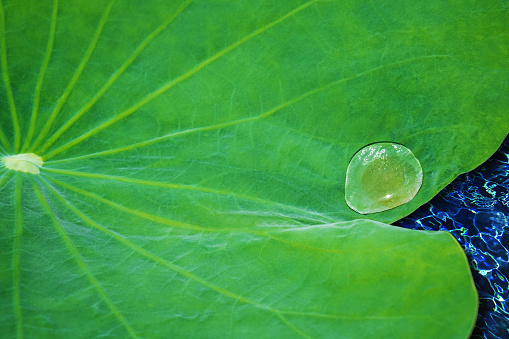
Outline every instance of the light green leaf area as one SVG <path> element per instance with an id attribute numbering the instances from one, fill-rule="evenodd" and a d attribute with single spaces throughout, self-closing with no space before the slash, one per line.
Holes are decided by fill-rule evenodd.
<path id="1" fill-rule="evenodd" d="M 491 156 L 508 132 L 509 48 L 507 26 L 509 16 L 506 1 L 365 1 L 361 0 L 303 1 L 54 1 L 1 0 L 0 21 L 0 334 L 7 338 L 137 338 L 467 338 L 476 318 L 477 297 L 464 253 L 450 234 L 404 230 L 386 225 L 405 216 L 429 200 L 459 174 L 472 169 Z M 402 144 L 415 155 L 423 169 L 422 188 L 410 202 L 380 213 L 361 215 L 350 209 L 345 200 L 345 176 L 350 159 L 359 149 L 375 141 Z"/>

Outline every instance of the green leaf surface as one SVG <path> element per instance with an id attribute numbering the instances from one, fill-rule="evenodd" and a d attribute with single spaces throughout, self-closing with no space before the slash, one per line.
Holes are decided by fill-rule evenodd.
<path id="1" fill-rule="evenodd" d="M 34 153 L 45 161 L 39 171 L 26 163 L 10 167 L 30 169 L 28 174 L 0 167 L 0 333 L 7 338 L 174 337 L 247 338 L 251 337 L 384 338 L 467 338 L 475 320 L 477 297 L 463 251 L 449 234 L 408 231 L 385 225 L 411 213 L 461 173 L 473 169 L 491 155 L 509 131 L 509 67 L 508 10 L 505 1 L 272 1 L 52 1 L 2 0 L 0 5 L 0 157 Z M 346 169 L 352 156 L 361 148 L 376 141 L 403 144 L 416 156 L 423 169 L 422 188 L 411 202 L 381 213 L 361 215 L 348 208 L 344 194 Z"/>

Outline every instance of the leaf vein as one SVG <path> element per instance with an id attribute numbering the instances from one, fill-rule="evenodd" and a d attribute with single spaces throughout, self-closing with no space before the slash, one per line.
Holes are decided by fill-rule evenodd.
<path id="1" fill-rule="evenodd" d="M 333 222 L 336 220 L 324 215 L 293 206 L 262 199 L 252 196 L 204 187 L 193 185 L 187 185 L 161 182 L 137 179 L 117 176 L 83 172 L 72 171 L 56 169 L 46 167 L 43 170 L 54 173 L 79 177 L 94 179 L 100 179 L 116 181 L 131 184 L 173 189 L 180 190 L 198 191 L 207 193 L 215 194 L 253 201 L 268 206 L 270 205 L 292 210 L 310 215 L 323 219 L 319 222 Z M 315 217 L 308 220 L 316 222 Z"/>
<path id="2" fill-rule="evenodd" d="M 234 302 L 240 301 L 246 304 L 250 304 L 258 308 L 266 310 L 276 315 L 284 324 L 288 326 L 294 331 L 303 337 L 310 338 L 310 337 L 286 319 L 280 310 L 268 306 L 242 296 L 212 283 L 148 251 L 136 245 L 117 233 L 105 228 L 88 217 L 77 208 L 65 199 L 46 182 L 43 181 L 44 185 L 64 204 L 89 226 L 109 235 L 121 243 L 137 252 L 139 254 L 155 262 L 167 267 L 173 271 L 189 278 L 195 282 L 204 286 L 218 293 L 228 297 L 234 299 Z"/>
<path id="3" fill-rule="evenodd" d="M 13 259 L 12 263 L 13 271 L 13 302 L 16 321 L 16 326 L 17 338 L 23 338 L 23 320 L 21 307 L 20 284 L 20 272 L 21 240 L 23 229 L 22 200 L 22 182 L 23 176 L 19 175 L 17 178 L 15 188 L 15 198 L 16 220 L 16 234 L 13 249 Z"/>
<path id="4" fill-rule="evenodd" d="M 115 0 L 111 0 L 104 12 L 98 24 L 98 26 L 95 32 L 92 40 L 84 56 L 65 90 L 59 99 L 54 109 L 50 115 L 37 139 L 30 148 L 32 151 L 39 145 L 49 132 L 54 122 L 58 115 L 81 75 L 94 51 L 112 8 Z"/>
<path id="5" fill-rule="evenodd" d="M 58 9 L 58 0 L 54 0 L 49 34 L 47 45 L 42 65 L 38 77 L 34 97 L 34 101 L 32 113 L 30 120 L 29 128 L 25 142 L 22 151 L 23 152 L 28 148 L 33 137 L 35 131 L 38 114 L 40 103 L 41 90 L 43 85 L 44 77 L 48 67 L 51 55 L 53 50 L 53 46 L 55 35 L 57 19 Z"/>
<path id="6" fill-rule="evenodd" d="M 41 154 L 54 144 L 57 139 L 71 127 L 73 126 L 75 122 L 88 112 L 91 107 L 98 101 L 111 86 L 125 71 L 141 53 L 156 37 L 160 33 L 190 4 L 192 0 L 187 0 L 180 6 L 176 12 L 172 15 L 161 25 L 148 35 L 124 63 L 108 80 L 89 102 L 84 106 L 60 128 L 55 132 L 52 136 L 41 148 L 39 152 Z"/>
<path id="7" fill-rule="evenodd" d="M 285 229 L 280 227 L 263 231 L 256 231 L 240 228 L 233 229 L 229 228 L 221 228 L 205 227 L 188 223 L 184 223 L 170 219 L 165 218 L 144 212 L 132 209 L 124 206 L 90 192 L 81 189 L 51 177 L 46 177 L 51 181 L 60 186 L 75 192 L 79 194 L 101 202 L 121 211 L 131 214 L 156 223 L 181 229 L 192 230 L 200 232 L 221 232 L 223 233 L 238 232 L 248 233 L 271 239 L 277 242 L 283 243 L 292 247 L 299 248 L 309 251 L 314 251 L 328 253 L 345 253 L 350 251 L 321 248 L 295 242 L 279 237 L 273 235 L 270 233 L 275 232 L 284 231 Z M 370 252 L 373 250 L 369 249 L 365 252 Z M 289 227 L 286 229 L 293 229 L 293 227 Z"/>
<path id="8" fill-rule="evenodd" d="M 0 41 L 1 53 L 0 57 L 1 61 L 1 66 L 4 84 L 5 85 L 6 93 L 11 115 L 14 131 L 14 151 L 16 154 L 20 146 L 21 140 L 21 131 L 14 98 L 12 90 L 10 78 L 8 70 L 7 59 L 6 31 L 5 28 L 5 14 L 3 5 L 2 0 L 0 0 Z"/>
<path id="9" fill-rule="evenodd" d="M 50 158 L 64 151 L 65 151 L 82 142 L 99 132 L 118 122 L 129 116 L 148 103 L 178 84 L 195 74 L 214 61 L 241 45 L 274 26 L 278 24 L 319 0 L 312 0 L 295 9 L 278 19 L 266 25 L 251 33 L 209 58 L 199 64 L 187 72 L 151 93 L 146 96 L 146 97 L 123 112 L 117 115 L 113 118 L 104 122 L 96 127 L 76 138 L 47 155 L 47 158 Z"/>
<path id="10" fill-rule="evenodd" d="M 281 110 L 290 106 L 304 99 L 334 86 L 356 79 L 385 68 L 396 66 L 410 62 L 428 59 L 450 57 L 450 55 L 429 55 L 401 60 L 396 62 L 375 67 L 354 75 L 334 81 L 304 93 L 285 102 L 275 107 L 268 111 L 253 117 L 248 117 L 207 126 L 193 128 L 186 130 L 175 132 L 148 140 L 141 142 L 118 148 L 109 150 L 92 153 L 81 156 L 52 161 L 52 163 L 59 163 L 96 157 L 120 153 L 143 147 L 170 139 L 190 134 L 221 129 L 233 126 L 261 120 L 270 116 Z M 45 161 L 58 153 L 52 153 L 44 157 Z"/>
<path id="11" fill-rule="evenodd" d="M 0 192 L 1 190 L 9 179 L 10 179 L 11 175 L 11 172 L 9 171 L 5 171 L 2 175 L 0 179 Z M 2 170 L 3 172 L 3 169 Z"/>
<path id="12" fill-rule="evenodd" d="M 137 338 L 138 337 L 131 326 L 117 308 L 93 274 L 87 265 L 84 261 L 80 252 L 74 245 L 72 241 L 60 223 L 54 211 L 46 200 L 38 186 L 32 181 L 33 188 L 41 204 L 48 213 L 53 222 L 53 224 L 58 233 L 61 237 L 78 264 L 79 266 L 85 273 L 90 282 L 99 293 L 115 316 L 123 325 L 133 338 Z"/>
<path id="13" fill-rule="evenodd" d="M 311 337 L 307 334 L 297 327 L 286 318 L 280 311 L 276 311 L 275 313 L 281 321 L 287 325 L 290 328 L 302 337 L 305 338 L 310 339 Z"/>
<path id="14" fill-rule="evenodd" d="M 48 177 L 51 181 L 65 188 L 80 194 L 101 202 L 121 211 L 161 224 L 183 229 L 189 229 L 191 230 L 212 232 L 214 231 L 218 232 L 223 230 L 213 228 L 209 228 L 181 222 L 169 219 L 154 215 L 127 207 L 112 201 L 90 192 L 80 189 L 76 187 L 63 182 L 54 178 Z"/>
<path id="15" fill-rule="evenodd" d="M 11 146 L 2 129 L 0 129 L 0 141 L 3 146 L 6 150 L 10 150 L 11 148 Z"/>

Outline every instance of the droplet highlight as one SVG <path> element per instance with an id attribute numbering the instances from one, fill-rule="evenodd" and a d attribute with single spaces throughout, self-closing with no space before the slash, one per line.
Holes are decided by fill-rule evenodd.
<path id="1" fill-rule="evenodd" d="M 9 156 L 5 156 L 1 158 L 2 163 L 7 169 L 33 174 L 40 174 L 40 168 L 44 163 L 41 157 L 33 153 L 24 153 L 22 154 L 13 155 Z"/>
<path id="2" fill-rule="evenodd" d="M 367 214 L 380 212 L 394 208 L 412 200 L 419 190 L 422 184 L 422 168 L 418 160 L 410 150 L 401 144 L 382 142 L 368 145 L 359 150 L 353 157 L 348 165 L 345 186 L 345 198 L 349 207 L 360 214 Z"/>

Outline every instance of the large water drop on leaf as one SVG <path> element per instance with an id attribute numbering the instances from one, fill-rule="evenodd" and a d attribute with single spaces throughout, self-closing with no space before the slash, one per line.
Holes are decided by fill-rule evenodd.
<path id="1" fill-rule="evenodd" d="M 419 190 L 422 184 L 422 169 L 418 160 L 409 149 L 399 144 L 385 142 L 368 145 L 359 150 L 352 158 L 347 169 L 345 188 L 346 201 L 350 208 L 362 214 L 376 213 L 394 208 L 412 200 Z"/>

